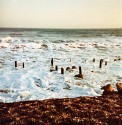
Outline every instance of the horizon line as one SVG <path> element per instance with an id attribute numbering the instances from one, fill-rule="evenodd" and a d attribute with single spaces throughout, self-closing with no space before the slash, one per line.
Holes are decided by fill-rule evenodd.
<path id="1" fill-rule="evenodd" d="M 0 27 L 0 29 L 50 29 L 55 30 L 55 29 L 59 30 L 57 29 L 62 30 L 69 30 L 67 29 L 72 30 L 82 30 L 93 29 L 97 29 L 95 30 L 100 29 L 122 29 L 122 28 L 114 28 L 116 27 L 110 28 L 104 28 L 106 27 L 102 28 L 40 28 L 34 27 L 36 28 L 32 27 Z"/>

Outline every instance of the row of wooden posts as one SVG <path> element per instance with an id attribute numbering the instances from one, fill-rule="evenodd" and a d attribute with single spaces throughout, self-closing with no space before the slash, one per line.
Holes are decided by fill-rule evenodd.
<path id="1" fill-rule="evenodd" d="M 103 59 L 100 59 L 99 69 L 100 68 L 102 68 Z M 80 65 L 79 68 L 79 74 L 82 74 L 82 70 Z M 51 65 L 53 68 L 54 63 L 52 62 L 54 62 L 52 57 L 51 61 Z M 56 64 L 55 69 L 56 70 L 50 70 L 53 71 L 58 71 L 58 66 Z M 64 68 L 61 68 L 61 74 L 64 74 Z M 18 67 L 18 64 L 16 60 L 15 63 L 15 67 Z M 25 67 L 25 65 L 23 61 L 22 66 L 24 69 Z M 105 61 L 105 65 L 107 65 L 107 61 Z M 93 62 L 95 62 L 95 58 L 94 57 Z"/>
<path id="2" fill-rule="evenodd" d="M 50 71 L 58 71 L 58 66 L 56 64 L 55 69 L 50 69 Z M 80 65 L 79 68 L 79 74 L 82 74 L 82 70 Z M 61 74 L 64 74 L 64 68 L 61 68 Z"/>
<path id="3" fill-rule="evenodd" d="M 55 69 L 56 70 L 49 70 L 52 71 L 58 71 L 58 66 L 56 64 Z M 64 74 L 64 68 L 61 68 L 61 74 Z M 51 65 L 53 68 L 53 57 L 51 60 Z"/>
<path id="4" fill-rule="evenodd" d="M 103 60 L 104 59 L 100 59 L 99 68 L 102 68 Z M 80 65 L 79 68 L 79 74 L 82 74 L 82 70 Z M 52 57 L 51 61 L 51 65 L 53 68 L 54 64 L 53 62 L 54 62 Z M 50 70 L 53 71 L 58 71 L 58 66 L 56 64 L 55 69 L 56 70 Z M 64 68 L 61 68 L 61 74 L 64 74 Z M 105 61 L 105 67 L 107 65 L 107 61 Z M 93 62 L 95 62 L 95 58 L 94 57 Z"/>
<path id="5" fill-rule="evenodd" d="M 102 68 L 103 59 L 100 59 L 99 68 Z M 107 61 L 105 61 L 105 67 L 107 65 Z M 95 62 L 95 58 L 94 57 L 93 62 Z"/>

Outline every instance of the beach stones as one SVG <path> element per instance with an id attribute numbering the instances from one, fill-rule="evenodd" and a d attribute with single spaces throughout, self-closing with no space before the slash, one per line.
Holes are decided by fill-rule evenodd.
<path id="1" fill-rule="evenodd" d="M 117 83 L 116 86 L 119 94 L 120 92 L 122 95 L 122 83 Z"/>
<path id="2" fill-rule="evenodd" d="M 103 91 L 103 95 L 112 94 L 114 93 L 114 89 L 113 89 L 112 85 L 108 84 L 108 85 L 102 87 L 101 89 L 105 90 Z"/>

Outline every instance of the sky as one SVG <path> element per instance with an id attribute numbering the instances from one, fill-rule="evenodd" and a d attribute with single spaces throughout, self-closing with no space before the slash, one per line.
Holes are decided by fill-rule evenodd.
<path id="1" fill-rule="evenodd" d="M 80 29 L 89 28 L 122 28 L 122 0 L 0 0 L 0 27 L 24 28 L 76 28 Z"/>

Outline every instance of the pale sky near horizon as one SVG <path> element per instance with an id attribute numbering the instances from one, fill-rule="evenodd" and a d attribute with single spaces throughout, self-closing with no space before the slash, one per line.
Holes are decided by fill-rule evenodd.
<path id="1" fill-rule="evenodd" d="M 0 0 L 0 27 L 10 27 L 29 28 L 122 28 L 122 0 Z"/>

